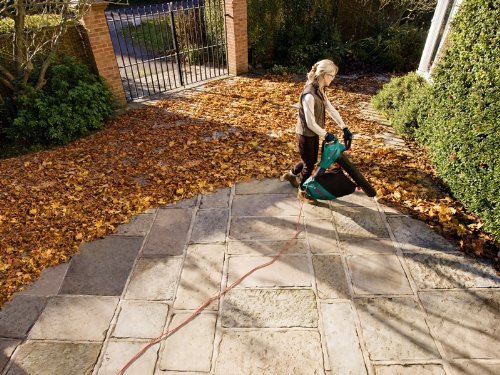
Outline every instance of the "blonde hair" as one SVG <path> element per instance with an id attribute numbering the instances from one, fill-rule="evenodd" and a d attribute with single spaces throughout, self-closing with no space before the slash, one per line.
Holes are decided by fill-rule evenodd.
<path id="1" fill-rule="evenodd" d="M 338 73 L 338 67 L 333 61 L 326 59 L 319 61 L 313 65 L 310 71 L 307 75 L 307 84 L 313 83 L 318 80 L 318 78 L 323 76 L 326 74 L 330 74 L 334 76 Z"/>

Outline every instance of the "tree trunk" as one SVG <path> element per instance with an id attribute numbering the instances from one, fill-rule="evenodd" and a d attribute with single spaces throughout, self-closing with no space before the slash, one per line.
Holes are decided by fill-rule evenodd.
<path id="1" fill-rule="evenodd" d="M 20 76 L 24 68 L 26 58 L 25 53 L 26 45 L 25 34 L 25 30 L 26 8 L 25 0 L 18 0 L 17 11 L 13 16 L 15 25 L 14 41 L 15 47 L 14 57 L 15 59 L 16 75 Z"/>

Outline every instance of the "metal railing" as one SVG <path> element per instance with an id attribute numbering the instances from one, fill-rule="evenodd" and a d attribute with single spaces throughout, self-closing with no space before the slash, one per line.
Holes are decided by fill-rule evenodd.
<path id="1" fill-rule="evenodd" d="M 139 98 L 150 96 L 209 79 L 228 74 L 227 61 L 226 33 L 224 19 L 224 0 L 184 0 L 173 2 L 136 7 L 118 8 L 106 12 L 107 21 L 125 92 L 129 101 Z"/>

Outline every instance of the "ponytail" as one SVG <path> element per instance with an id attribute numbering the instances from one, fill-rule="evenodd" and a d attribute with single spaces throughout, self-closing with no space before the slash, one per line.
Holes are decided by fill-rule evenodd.
<path id="1" fill-rule="evenodd" d="M 308 74 L 307 75 L 307 84 L 309 84 L 311 83 L 315 80 L 316 76 L 316 71 L 318 64 L 319 63 L 315 63 L 312 67 Z"/>

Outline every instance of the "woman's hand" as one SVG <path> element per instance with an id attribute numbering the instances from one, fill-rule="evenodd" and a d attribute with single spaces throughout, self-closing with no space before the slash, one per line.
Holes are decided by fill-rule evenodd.
<path id="1" fill-rule="evenodd" d="M 324 138 L 327 143 L 330 143 L 334 141 L 335 140 L 335 136 L 332 134 L 327 132 L 325 135 L 325 138 Z"/>
<path id="2" fill-rule="evenodd" d="M 343 133 L 344 143 L 346 146 L 346 150 L 350 149 L 351 144 L 353 136 L 352 134 L 346 126 L 344 129 L 343 127 Z"/>

